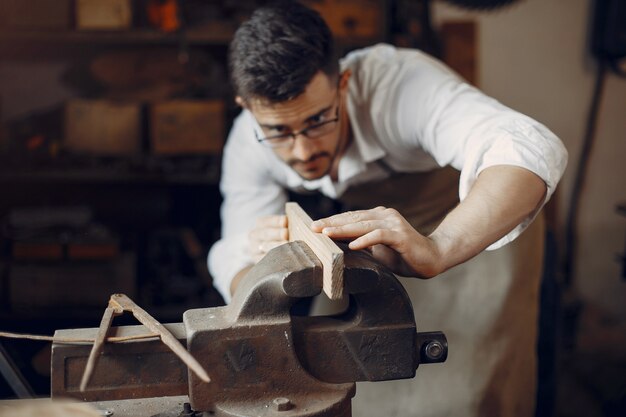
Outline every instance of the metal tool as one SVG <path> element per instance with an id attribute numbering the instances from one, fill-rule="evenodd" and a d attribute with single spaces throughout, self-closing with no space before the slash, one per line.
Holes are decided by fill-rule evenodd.
<path id="1" fill-rule="evenodd" d="M 160 338 L 163 343 L 167 346 L 204 382 L 210 382 L 210 378 L 204 369 L 170 332 L 160 323 L 137 305 L 129 298 L 123 294 L 113 294 L 110 299 L 108 308 L 106 308 L 84 371 L 80 386 L 80 391 L 85 391 L 92 376 L 98 359 L 103 347 L 114 317 L 122 314 L 126 311 L 131 312 L 135 317 L 140 322 Z"/>
<path id="2" fill-rule="evenodd" d="M 90 384 L 84 392 L 79 391 L 80 376 L 89 355 L 88 346 L 54 344 L 52 348 L 52 396 L 75 396 L 88 401 L 188 395 L 189 404 L 183 411 L 180 397 L 176 397 L 180 415 L 208 415 L 238 417 L 275 415 L 322 417 L 347 417 L 351 415 L 351 398 L 355 395 L 355 381 L 378 381 L 413 377 L 419 364 L 445 361 L 447 354 L 447 340 L 441 332 L 417 333 L 411 304 L 406 291 L 392 273 L 377 263 L 365 252 L 346 252 L 343 291 L 351 297 L 348 309 L 339 315 L 322 317 L 298 317 L 290 315 L 290 308 L 298 299 L 318 295 L 322 287 L 321 263 L 304 242 L 291 242 L 272 250 L 244 278 L 230 305 L 223 307 L 197 309 L 184 312 L 183 323 L 163 325 L 180 341 L 186 342 L 187 350 L 213 376 L 209 384 L 191 372 L 169 351 L 155 341 L 131 341 L 103 346 L 100 361 L 106 371 L 95 370 Z M 93 338 L 99 329 L 58 330 L 55 336 Z M 116 336 L 131 336 L 145 331 L 139 326 L 116 327 Z"/>

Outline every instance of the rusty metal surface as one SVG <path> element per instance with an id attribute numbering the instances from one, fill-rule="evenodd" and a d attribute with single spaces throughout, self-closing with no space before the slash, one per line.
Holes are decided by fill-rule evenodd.
<path id="1" fill-rule="evenodd" d="M 379 265 L 365 252 L 350 252 L 346 258 L 345 277 L 350 300 L 348 311 L 338 315 L 323 317 L 293 317 L 295 349 L 302 364 L 312 375 L 323 381 L 337 383 L 352 381 L 379 381 L 414 377 L 418 364 L 443 362 L 447 354 L 447 341 L 442 332 L 417 333 L 411 302 L 404 288 L 391 271 Z M 440 348 L 440 357 L 434 357 L 435 348 Z"/>
<path id="2" fill-rule="evenodd" d="M 303 366 L 314 376 L 323 381 L 337 383 L 352 381 L 374 381 L 409 378 L 414 376 L 419 363 L 419 351 L 417 347 L 416 328 L 412 307 L 406 291 L 391 272 L 380 267 L 365 254 L 352 254 L 346 258 L 346 279 L 349 283 L 350 301 L 348 310 L 343 314 L 327 317 L 293 317 L 293 322 L 296 352 Z M 368 282 L 369 288 L 360 288 L 360 276 L 373 275 L 377 277 L 374 283 Z"/>
<path id="3" fill-rule="evenodd" d="M 185 348 L 163 325 L 135 303 L 124 294 L 113 294 L 110 298 L 109 307 L 113 307 L 118 311 L 130 311 L 136 319 L 154 333 L 159 335 L 161 341 L 175 353 L 189 368 L 193 372 L 204 382 L 210 382 L 210 378 L 206 372 L 198 362 Z"/>
<path id="4" fill-rule="evenodd" d="M 326 416 L 349 415 L 350 402 L 355 393 L 355 383 L 331 384 L 322 382 L 312 377 L 300 364 L 294 350 L 290 308 L 299 297 L 313 296 L 320 293 L 322 286 L 321 266 L 314 254 L 303 242 L 292 242 L 275 249 L 256 265 L 243 280 L 230 305 L 222 308 L 188 310 L 184 315 L 184 322 L 187 330 L 188 348 L 213 375 L 213 382 L 209 384 L 202 383 L 195 375 L 189 375 L 191 404 L 194 409 L 214 412 L 218 416 L 240 417 L 277 415 L 278 410 L 274 408 L 276 398 L 285 398 L 290 402 L 289 410 L 283 411 L 290 416 Z"/>
<path id="5" fill-rule="evenodd" d="M 281 415 L 292 417 L 347 417 L 351 415 L 351 399 L 355 393 L 355 381 L 374 381 L 412 377 L 420 363 L 443 362 L 447 354 L 447 341 L 441 332 L 418 333 L 409 297 L 393 274 L 378 264 L 366 253 L 348 251 L 345 261 L 345 290 L 350 296 L 349 308 L 344 313 L 329 317 L 292 317 L 288 311 L 299 298 L 315 296 L 322 291 L 321 263 L 304 242 L 291 242 L 273 250 L 245 276 L 230 306 L 189 310 L 183 316 L 183 324 L 165 325 L 212 376 L 211 383 L 204 382 L 158 341 L 134 341 L 105 345 L 91 384 L 85 393 L 78 393 L 78 384 L 89 353 L 89 346 L 53 345 L 53 395 L 68 395 L 92 401 L 188 394 L 192 408 L 219 417 L 239 417 Z M 97 328 L 56 332 L 61 336 L 94 337 Z M 145 333 L 143 326 L 113 328 L 120 335 Z"/>
<path id="6" fill-rule="evenodd" d="M 184 395 L 188 393 L 187 376 L 187 366 L 156 337 L 148 341 L 131 340 L 127 342 L 105 344 L 91 380 L 85 392 L 79 392 L 79 385 L 91 348 L 91 344 L 67 344 L 53 343 L 52 348 L 51 377 L 51 397 L 69 397 L 87 401 L 109 400 Z M 99 328 L 80 329 L 58 330 L 54 336 L 73 338 L 95 338 Z M 119 336 L 132 336 L 146 333 L 145 326 L 112 327 L 109 334 Z M 186 333 L 182 323 L 164 325 L 181 343 L 186 344 Z"/>

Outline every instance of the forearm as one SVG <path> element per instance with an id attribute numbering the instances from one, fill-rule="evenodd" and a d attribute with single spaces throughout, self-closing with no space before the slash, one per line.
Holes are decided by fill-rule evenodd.
<path id="1" fill-rule="evenodd" d="M 442 272 L 471 258 L 507 234 L 543 202 L 547 189 L 543 180 L 535 174 L 525 169 L 513 166 L 500 165 L 487 168 L 481 173 L 464 201 L 451 211 L 437 228 L 429 237 L 437 246 L 440 263 L 436 269 Z"/>
<path id="2" fill-rule="evenodd" d="M 399 275 L 423 278 L 431 278 L 471 258 L 508 233 L 526 217 L 539 207 L 544 200 L 547 188 L 543 180 L 532 172 L 522 168 L 502 165 L 485 169 L 479 176 L 465 199 L 450 213 L 430 236 L 421 235 L 396 209 L 382 207 L 343 213 L 313 222 L 311 226 L 314 232 L 321 232 L 334 239 L 350 240 L 349 248 L 355 250 L 370 249 L 375 258 Z"/>

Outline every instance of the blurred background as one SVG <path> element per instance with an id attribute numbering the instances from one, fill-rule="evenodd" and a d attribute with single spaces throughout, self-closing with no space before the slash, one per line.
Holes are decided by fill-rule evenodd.
<path id="1" fill-rule="evenodd" d="M 123 291 L 162 322 L 178 322 L 186 309 L 224 303 L 213 287 L 206 265 L 207 250 L 219 237 L 220 153 L 236 112 L 226 68 L 227 46 L 236 28 L 263 0 L 0 0 L 0 331 L 49 334 L 60 328 L 97 326 L 110 294 Z M 538 416 L 626 416 L 626 60 L 626 0 L 308 0 L 330 24 L 342 53 L 379 42 L 422 49 L 440 58 L 471 83 L 503 103 L 544 123 L 562 139 L 571 155 L 568 170 L 546 212 L 549 224 L 542 296 Z M 29 389 L 37 396 L 49 395 L 50 347 L 48 343 L 0 338 L 0 352 L 25 379 Z M 10 377 L 0 378 L 0 399 L 17 397 Z"/>

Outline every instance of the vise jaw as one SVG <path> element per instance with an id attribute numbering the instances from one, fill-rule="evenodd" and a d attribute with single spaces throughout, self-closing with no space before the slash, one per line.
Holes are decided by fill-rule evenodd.
<path id="1" fill-rule="evenodd" d="M 98 368 L 87 392 L 81 393 L 76 390 L 79 357 L 88 355 L 88 348 L 53 344 L 52 373 L 52 395 L 75 396 L 89 401 L 151 396 L 188 394 L 192 408 L 218 416 L 240 417 L 277 415 L 318 417 L 322 416 L 347 417 L 351 415 L 351 399 L 355 393 L 355 382 L 413 378 L 419 363 L 445 362 L 448 343 L 441 332 L 417 333 L 413 311 L 408 295 L 394 275 L 363 252 L 346 252 L 344 276 L 345 292 L 351 298 L 347 310 L 335 316 L 306 317 L 292 316 L 289 310 L 298 299 L 318 295 L 322 288 L 322 271 L 320 262 L 304 242 L 290 242 L 269 252 L 244 278 L 229 306 L 188 310 L 183 314 L 183 325 L 169 325 L 173 333 L 187 345 L 187 349 L 210 375 L 211 383 L 204 382 L 182 364 L 175 366 L 162 349 L 157 349 L 153 342 L 142 342 L 147 348 L 137 347 L 138 342 L 111 345 L 102 352 L 116 375 L 116 382 L 125 380 L 118 374 L 128 368 L 136 374 L 127 376 L 133 386 L 98 387 Z M 137 374 L 147 381 L 165 380 L 170 388 L 162 394 L 157 386 L 142 387 Z M 146 365 L 138 372 L 137 362 Z M 167 375 L 158 376 L 166 368 Z"/>

